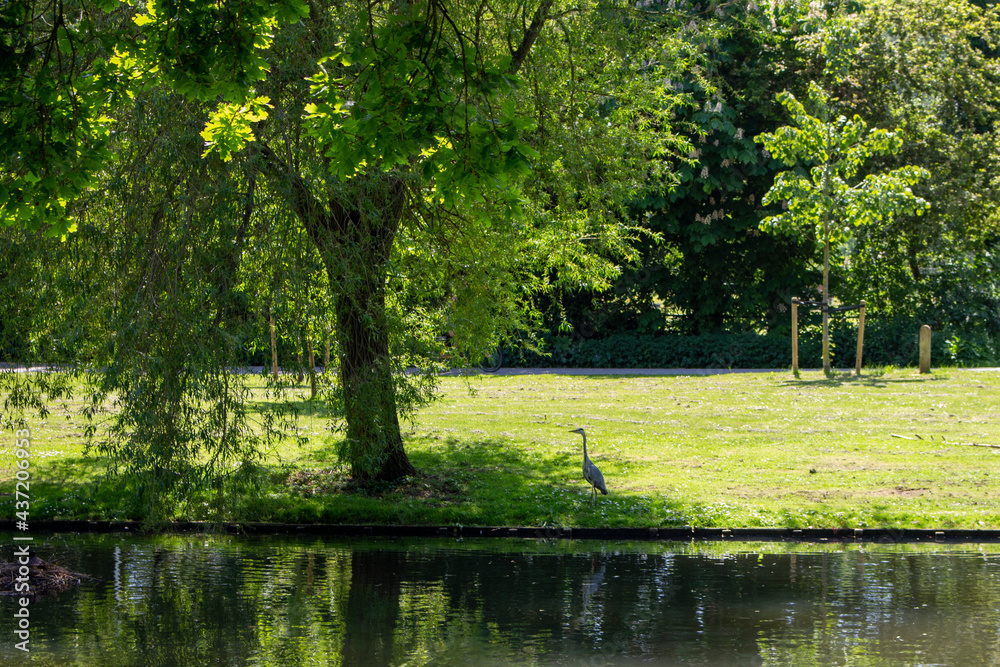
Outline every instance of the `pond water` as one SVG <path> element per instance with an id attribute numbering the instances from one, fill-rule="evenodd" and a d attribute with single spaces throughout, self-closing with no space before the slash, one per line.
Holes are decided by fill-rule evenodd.
<path id="1" fill-rule="evenodd" d="M 30 605 L 30 654 L 17 650 L 12 632 L 16 600 L 0 597 L 1 664 L 76 665 L 391 666 L 600 665 L 1000 665 L 1000 546 L 830 545 L 767 543 L 604 543 L 588 541 L 336 539 L 183 535 L 140 537 L 112 535 L 35 536 L 32 553 L 101 580 Z M 11 561 L 12 541 L 7 534 L 2 559 Z"/>

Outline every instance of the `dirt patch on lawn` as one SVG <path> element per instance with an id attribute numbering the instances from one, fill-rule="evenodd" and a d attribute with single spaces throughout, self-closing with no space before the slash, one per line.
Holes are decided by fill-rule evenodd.
<path id="1" fill-rule="evenodd" d="M 842 500 L 853 498 L 880 498 L 891 497 L 900 498 L 919 497 L 929 492 L 930 488 L 897 486 L 890 488 L 882 488 L 866 490 L 862 489 L 826 490 L 819 491 L 813 490 L 798 490 L 785 494 L 777 495 L 788 495 L 803 498 L 812 502 L 827 502 L 835 499 Z"/>
<path id="2" fill-rule="evenodd" d="M 394 482 L 378 482 L 361 486 L 342 471 L 331 469 L 304 469 L 292 472 L 287 479 L 288 487 L 304 495 L 356 494 L 370 497 L 381 498 L 389 496 L 445 500 L 453 500 L 461 494 L 461 488 L 452 478 L 440 475 L 418 473 Z"/>
<path id="3" fill-rule="evenodd" d="M 879 489 L 870 491 L 862 495 L 866 495 L 876 497 L 919 497 L 930 491 L 930 489 L 921 487 L 915 488 L 900 486 L 888 489 Z"/>

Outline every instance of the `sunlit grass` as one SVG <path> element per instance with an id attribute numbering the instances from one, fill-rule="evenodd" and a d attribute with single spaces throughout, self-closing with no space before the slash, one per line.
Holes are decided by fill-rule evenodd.
<path id="1" fill-rule="evenodd" d="M 260 490 L 233 503 L 241 520 L 312 522 L 495 525 L 606 526 L 1000 528 L 1000 480 L 994 471 L 1000 450 L 996 424 L 1000 415 L 1000 373 L 948 368 L 923 377 L 910 368 L 829 379 L 808 371 L 797 380 L 788 373 L 650 377 L 537 375 L 442 378 L 442 398 L 420 412 L 406 428 L 406 448 L 420 475 L 376 490 L 354 488 L 333 454 L 336 435 L 328 431 L 323 405 L 299 399 L 298 433 L 310 440 L 303 446 L 290 437 L 267 456 Z M 121 518 L 125 485 L 100 481 L 103 462 L 83 456 L 83 422 L 71 404 L 54 406 L 49 419 L 32 423 L 34 517 Z M 611 494 L 593 501 L 581 474 L 581 439 L 569 430 L 581 426 L 587 429 L 591 459 L 603 470 Z M 176 509 L 177 518 L 209 518 L 211 500 L 194 497 Z M 12 487 L 12 447 L 6 445 L 0 463 L 4 491 Z"/>

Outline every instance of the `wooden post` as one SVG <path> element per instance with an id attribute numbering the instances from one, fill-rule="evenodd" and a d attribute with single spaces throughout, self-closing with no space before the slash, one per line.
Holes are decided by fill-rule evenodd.
<path id="1" fill-rule="evenodd" d="M 276 329 L 274 316 L 273 312 L 269 312 L 269 325 L 271 346 L 272 372 L 273 378 L 276 382 L 278 379 L 278 366 L 276 340 Z"/>
<path id="2" fill-rule="evenodd" d="M 929 325 L 923 325 L 920 330 L 919 341 L 919 373 L 925 374 L 930 372 L 931 342 L 931 329 Z"/>
<path id="3" fill-rule="evenodd" d="M 856 375 L 860 375 L 862 366 L 862 357 L 864 333 L 865 317 L 865 301 L 860 302 L 857 346 L 856 361 L 856 367 L 855 369 Z"/>
<path id="4" fill-rule="evenodd" d="M 798 299 L 792 297 L 791 305 L 792 327 L 792 372 L 797 375 L 799 371 L 798 366 L 798 329 L 797 325 L 798 319 Z"/>

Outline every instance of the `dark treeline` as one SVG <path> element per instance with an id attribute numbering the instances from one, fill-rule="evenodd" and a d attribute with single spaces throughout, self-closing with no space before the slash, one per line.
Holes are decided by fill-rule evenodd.
<path id="1" fill-rule="evenodd" d="M 785 341 L 779 366 L 787 366 L 791 298 L 819 300 L 822 268 L 821 242 L 813 237 L 762 233 L 758 223 L 778 208 L 761 204 L 783 164 L 769 156 L 753 138 L 789 122 L 775 95 L 786 89 L 803 100 L 810 81 L 822 84 L 832 96 L 834 114 L 859 115 L 872 127 L 896 130 L 904 142 L 900 153 L 866 162 L 863 173 L 911 165 L 926 168 L 931 176 L 913 190 L 932 205 L 925 215 L 902 215 L 854 232 L 832 252 L 831 295 L 845 305 L 866 301 L 869 326 L 886 334 L 869 349 L 873 363 L 901 365 L 916 362 L 916 332 L 921 324 L 931 324 L 942 363 L 995 363 L 1000 322 L 1000 237 L 998 233 L 997 64 L 995 11 L 960 2 L 863 3 L 771 3 L 771 10 L 736 11 L 727 5 L 698 4 L 688 7 L 693 21 L 712 10 L 717 30 L 707 39 L 697 73 L 718 85 L 706 95 L 703 80 L 694 76 L 666 83 L 690 94 L 689 103 L 676 118 L 691 140 L 693 163 L 678 166 L 680 183 L 669 192 L 635 199 L 632 211 L 655 236 L 644 237 L 641 265 L 625 268 L 610 290 L 598 293 L 586 290 L 562 291 L 545 304 L 551 347 L 566 365 L 588 358 L 618 356 L 622 336 L 670 336 L 671 346 L 712 347 L 705 337 L 744 333 L 773 334 L 756 345 L 768 348 L 735 365 L 774 367 L 774 336 Z M 659 354 L 658 362 L 671 365 L 684 356 L 693 365 L 733 365 L 733 357 L 713 349 L 701 354 Z M 856 328 L 856 317 L 847 316 L 832 325 L 846 339 Z M 803 315 L 799 326 L 817 325 L 820 314 Z M 725 343 L 747 352 L 752 348 L 736 336 Z"/>

